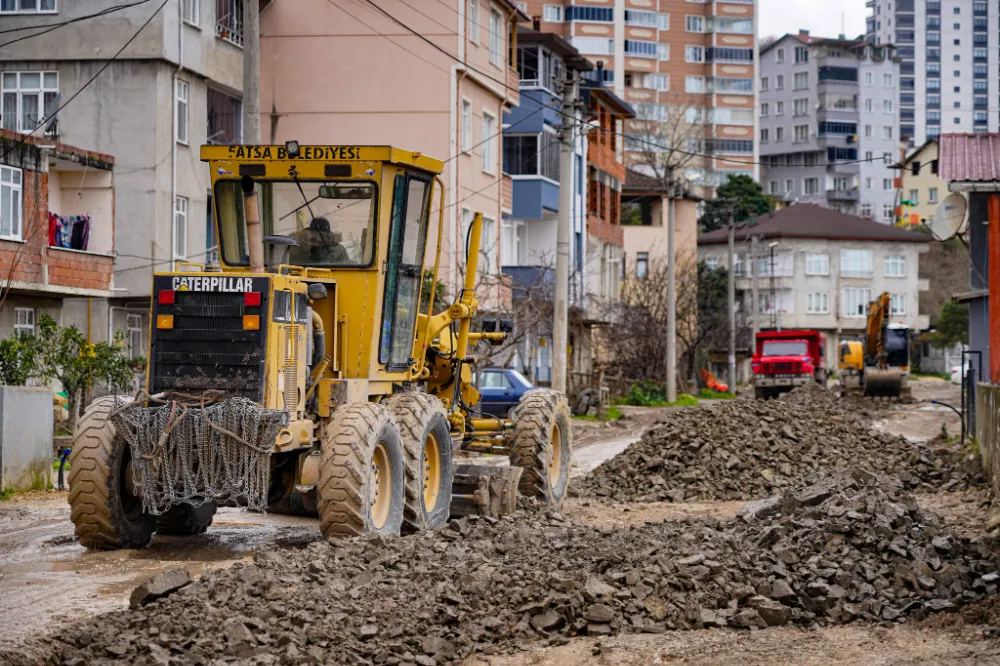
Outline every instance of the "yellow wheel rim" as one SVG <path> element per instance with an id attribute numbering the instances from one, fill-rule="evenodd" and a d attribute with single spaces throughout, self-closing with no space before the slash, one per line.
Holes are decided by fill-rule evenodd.
<path id="1" fill-rule="evenodd" d="M 440 446 L 434 433 L 429 433 L 424 445 L 423 460 L 423 498 L 425 510 L 429 512 L 435 508 L 438 500 L 441 477 L 441 469 Z"/>
<path id="2" fill-rule="evenodd" d="M 384 527 L 388 519 L 392 502 L 392 473 L 388 449 L 382 441 L 376 445 L 372 458 L 371 469 L 371 481 L 370 512 L 373 525 L 377 529 Z"/>
<path id="3" fill-rule="evenodd" d="M 559 482 L 561 473 L 562 439 L 561 429 L 557 421 L 553 423 L 551 435 L 550 458 L 548 464 L 548 478 L 550 487 L 554 488 Z"/>

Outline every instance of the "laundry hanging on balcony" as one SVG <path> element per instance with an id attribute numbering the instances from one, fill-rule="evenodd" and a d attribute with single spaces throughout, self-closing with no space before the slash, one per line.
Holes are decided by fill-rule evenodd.
<path id="1" fill-rule="evenodd" d="M 49 246 L 54 247 L 87 251 L 92 220 L 91 215 L 82 215 L 62 216 L 49 212 Z"/>

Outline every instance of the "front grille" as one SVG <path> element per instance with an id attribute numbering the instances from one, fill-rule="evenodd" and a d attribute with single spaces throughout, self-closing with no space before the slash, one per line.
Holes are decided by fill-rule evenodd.
<path id="1" fill-rule="evenodd" d="M 787 373 L 797 373 L 801 372 L 801 362 L 790 362 L 773 362 L 765 363 L 764 368 L 765 372 L 774 374 Z"/>
<path id="2" fill-rule="evenodd" d="M 176 391 L 196 394 L 211 389 L 224 391 L 227 395 L 244 397 L 263 403 L 265 333 L 267 328 L 266 306 L 267 280 L 255 279 L 253 288 L 262 292 L 262 307 L 244 306 L 244 292 L 175 291 L 173 305 L 157 304 L 158 291 L 172 287 L 169 277 L 157 276 L 153 297 L 156 314 L 170 314 L 174 317 L 172 329 L 157 329 L 154 322 L 150 369 L 150 392 Z M 260 315 L 260 330 L 243 330 L 243 315 Z"/>

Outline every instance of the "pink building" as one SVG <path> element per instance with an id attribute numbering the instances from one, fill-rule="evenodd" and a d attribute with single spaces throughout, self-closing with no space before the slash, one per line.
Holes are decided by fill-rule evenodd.
<path id="1" fill-rule="evenodd" d="M 509 182 L 505 186 L 501 168 L 502 120 L 504 112 L 519 103 L 519 78 L 516 70 L 516 25 L 529 19 L 509 0 L 439 0 L 417 3 L 401 0 L 377 0 L 372 4 L 343 0 L 272 1 L 261 13 L 261 141 L 274 144 L 296 139 L 305 144 L 395 145 L 446 161 L 443 177 L 447 189 L 443 266 L 446 283 L 458 284 L 465 229 L 475 211 L 484 212 L 484 245 L 489 275 L 500 273 L 500 223 L 503 213 L 511 210 Z"/>

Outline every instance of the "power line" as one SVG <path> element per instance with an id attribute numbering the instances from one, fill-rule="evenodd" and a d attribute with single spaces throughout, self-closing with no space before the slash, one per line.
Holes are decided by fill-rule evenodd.
<path id="1" fill-rule="evenodd" d="M 0 49 L 14 43 L 51 32 L 59 28 L 75 23 L 110 14 L 125 9 L 144 4 L 151 0 L 137 0 L 136 2 L 110 7 L 95 13 L 56 23 L 43 24 L 39 25 L 25 26 L 3 30 L 0 30 L 0 34 L 4 34 L 28 30 L 45 29 L 33 34 L 20 37 L 4 43 L 0 45 Z"/>
<path id="2" fill-rule="evenodd" d="M 86 83 L 52 113 L 54 117 L 67 106 L 104 72 L 139 35 L 142 31 L 163 8 L 170 0 L 164 0 L 132 36 Z M 18 141 L 22 146 L 26 144 L 25 139 L 33 135 L 43 126 L 40 122 L 37 126 Z M 1 162 L 14 150 L 13 146 L 0 157 Z"/>

